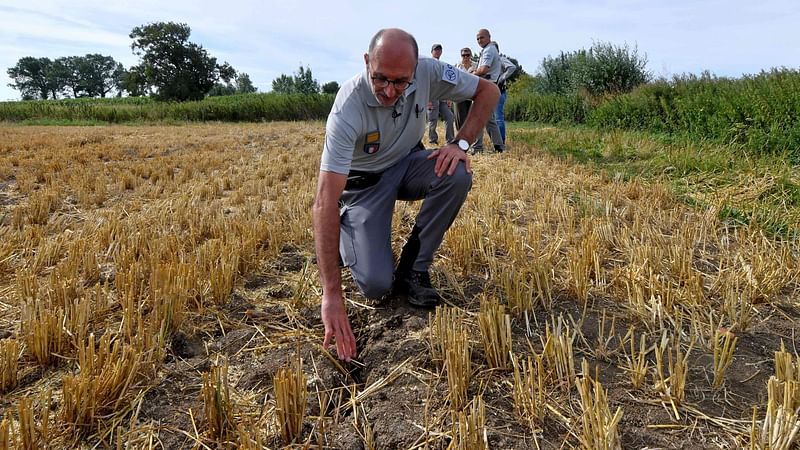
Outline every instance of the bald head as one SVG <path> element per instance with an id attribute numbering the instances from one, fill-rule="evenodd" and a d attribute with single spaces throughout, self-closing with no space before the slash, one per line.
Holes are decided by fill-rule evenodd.
<path id="1" fill-rule="evenodd" d="M 387 51 L 393 55 L 400 54 L 401 56 L 410 57 L 416 61 L 419 55 L 418 46 L 414 37 L 409 33 L 401 29 L 395 28 L 380 29 L 373 37 L 370 42 L 368 54 L 371 59 L 380 58 L 381 54 Z"/>
<path id="2" fill-rule="evenodd" d="M 371 88 L 377 100 L 384 106 L 393 106 L 413 80 L 418 60 L 418 47 L 416 41 L 412 35 L 395 27 L 378 31 L 370 42 L 369 51 L 364 57 L 366 69 L 372 81 Z M 403 88 L 398 88 L 398 81 Z"/>
<path id="3" fill-rule="evenodd" d="M 486 29 L 480 29 L 477 33 L 476 38 L 479 46 L 483 48 L 484 47 L 489 44 L 491 40 L 491 36 L 488 30 Z"/>

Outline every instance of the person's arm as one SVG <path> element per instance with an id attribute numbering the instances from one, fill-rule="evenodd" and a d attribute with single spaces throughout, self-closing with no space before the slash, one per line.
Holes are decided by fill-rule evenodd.
<path id="1" fill-rule="evenodd" d="M 498 87 L 493 83 L 484 79 L 479 79 L 475 93 L 472 98 L 473 102 L 465 121 L 455 137 L 454 141 L 464 139 L 471 143 L 475 142 L 480 131 L 486 124 L 498 101 L 500 94 Z M 428 159 L 437 158 L 435 169 L 437 176 L 441 176 L 446 172 L 449 176 L 454 173 L 459 161 L 463 160 L 466 164 L 467 171 L 471 173 L 471 165 L 468 155 L 459 149 L 456 143 L 451 143 L 432 152 Z"/>
<path id="2" fill-rule="evenodd" d="M 345 186 L 347 175 L 321 170 L 319 174 L 317 192 L 313 208 L 314 233 L 318 267 L 323 290 L 321 315 L 325 330 L 323 347 L 327 348 L 333 338 L 336 344 L 337 354 L 339 358 L 348 362 L 356 356 L 356 342 L 348 319 L 341 288 L 341 274 L 338 262 L 339 253 L 340 220 L 338 203 Z"/>
<path id="3" fill-rule="evenodd" d="M 517 66 L 509 59 L 507 59 L 507 65 L 503 65 L 504 70 L 503 71 L 498 79 L 498 85 L 503 85 L 514 73 L 517 69 Z"/>
<path id="4" fill-rule="evenodd" d="M 490 69 L 491 68 L 487 65 L 484 65 L 477 67 L 472 73 L 477 76 L 482 77 L 488 73 Z"/>

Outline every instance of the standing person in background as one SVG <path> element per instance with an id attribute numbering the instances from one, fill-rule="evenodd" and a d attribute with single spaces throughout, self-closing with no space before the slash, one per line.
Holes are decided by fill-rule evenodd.
<path id="1" fill-rule="evenodd" d="M 470 108 L 471 101 L 469 100 L 459 102 L 455 102 L 454 110 L 455 120 L 455 127 L 458 131 L 465 121 Z M 461 57 L 461 61 L 456 66 L 457 68 L 467 72 L 474 70 L 474 64 L 471 59 L 472 57 L 472 52 L 469 46 L 461 49 L 460 53 Z"/>
<path id="2" fill-rule="evenodd" d="M 452 111 L 450 109 L 448 100 L 442 100 L 438 101 L 432 101 L 428 103 L 428 109 L 429 113 L 428 120 L 428 126 L 429 144 L 438 145 L 438 134 L 436 129 L 438 124 L 439 117 L 441 116 L 445 122 L 446 143 L 451 143 L 454 137 L 454 130 L 453 123 L 454 119 Z M 433 59 L 439 60 L 442 53 L 442 44 L 434 44 L 431 50 L 431 54 Z"/>
<path id="3" fill-rule="evenodd" d="M 477 67 L 472 73 L 488 80 L 496 84 L 502 72 L 500 57 L 496 47 L 491 44 L 491 37 L 488 29 L 480 29 L 477 34 L 476 38 L 478 45 L 482 48 Z M 503 152 L 505 148 L 495 116 L 493 112 L 486 124 L 486 128 L 489 134 L 496 152 Z M 475 146 L 477 152 L 482 144 L 483 134 L 481 133 Z"/>
<path id="4" fill-rule="evenodd" d="M 501 74 L 497 80 L 497 84 L 501 93 L 495 112 L 495 117 L 502 139 L 503 144 L 505 145 L 506 139 L 506 132 L 504 116 L 504 107 L 507 95 L 506 88 L 506 81 L 516 72 L 517 67 L 509 58 L 502 54 L 499 54 L 501 61 Z M 499 45 L 494 40 L 490 43 L 496 48 L 499 53 Z"/>

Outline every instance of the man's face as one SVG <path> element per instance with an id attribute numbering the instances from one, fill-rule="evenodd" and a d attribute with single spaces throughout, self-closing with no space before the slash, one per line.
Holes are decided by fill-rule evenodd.
<path id="1" fill-rule="evenodd" d="M 489 34 L 485 31 L 479 31 L 476 37 L 478 45 L 482 48 L 489 44 L 490 40 Z"/>
<path id="2" fill-rule="evenodd" d="M 462 64 L 468 64 L 470 61 L 471 63 L 471 56 L 472 58 L 471 52 L 463 51 L 461 52 Z"/>
<path id="3" fill-rule="evenodd" d="M 380 54 L 370 60 L 369 55 L 365 55 L 365 60 L 368 72 L 371 82 L 371 88 L 376 98 L 382 106 L 387 107 L 393 106 L 408 87 L 413 78 L 416 65 L 416 61 L 414 57 L 387 57 L 390 55 Z"/>
<path id="4" fill-rule="evenodd" d="M 441 48 L 437 48 L 437 49 L 432 50 L 431 54 L 433 58 L 439 60 L 442 54 L 442 50 Z"/>

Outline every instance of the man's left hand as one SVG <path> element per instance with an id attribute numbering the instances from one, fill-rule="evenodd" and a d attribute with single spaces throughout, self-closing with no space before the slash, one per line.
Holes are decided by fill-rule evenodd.
<path id="1" fill-rule="evenodd" d="M 460 149 L 455 143 L 451 143 L 444 146 L 431 152 L 428 156 L 428 159 L 436 158 L 435 172 L 438 177 L 441 177 L 445 172 L 449 175 L 453 175 L 459 162 L 464 160 L 467 173 L 472 173 L 471 165 L 471 161 L 468 154 Z"/>

